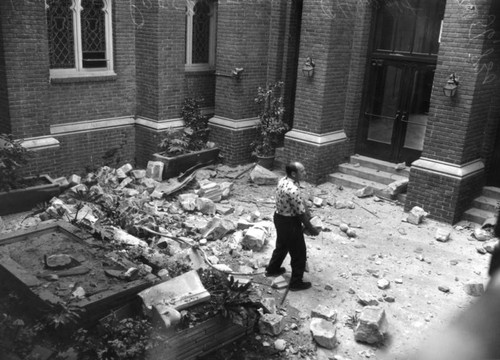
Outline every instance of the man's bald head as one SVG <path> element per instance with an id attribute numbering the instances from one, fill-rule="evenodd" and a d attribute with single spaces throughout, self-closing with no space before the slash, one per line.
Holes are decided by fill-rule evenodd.
<path id="1" fill-rule="evenodd" d="M 300 180 L 304 178 L 305 176 L 305 168 L 303 164 L 295 161 L 296 162 L 291 162 L 287 164 L 285 168 L 287 176 L 294 179 L 295 180 Z"/>

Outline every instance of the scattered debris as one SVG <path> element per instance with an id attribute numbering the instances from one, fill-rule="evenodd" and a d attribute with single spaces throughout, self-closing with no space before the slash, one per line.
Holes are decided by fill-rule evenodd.
<path id="1" fill-rule="evenodd" d="M 285 320 L 283 316 L 278 314 L 265 314 L 260 317 L 258 325 L 260 333 L 269 335 L 276 336 L 280 334 L 283 330 L 285 326 Z"/>
<path id="2" fill-rule="evenodd" d="M 449 240 L 450 236 L 450 230 L 443 228 L 438 228 L 436 231 L 435 238 L 437 241 L 442 242 L 446 242 Z"/>

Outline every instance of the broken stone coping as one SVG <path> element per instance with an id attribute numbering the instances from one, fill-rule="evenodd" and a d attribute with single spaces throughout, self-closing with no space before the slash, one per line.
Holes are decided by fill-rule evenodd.
<path id="1" fill-rule="evenodd" d="M 210 293 L 204 287 L 196 270 L 192 270 L 174 278 L 153 286 L 142 291 L 138 295 L 142 298 L 143 304 L 151 316 L 153 306 L 162 305 L 167 305 L 179 311 L 199 303 L 204 302 L 210 299 Z"/>
<path id="2" fill-rule="evenodd" d="M 56 286 L 62 279 L 50 283 L 36 276 L 43 265 L 41 263 L 37 268 L 28 268 L 12 258 L 8 248 L 20 245 L 25 253 L 48 241 L 54 241 L 53 234 L 60 233 L 60 243 L 66 242 L 71 243 L 76 251 L 85 252 L 86 259 L 82 262 L 83 266 L 90 268 L 104 277 L 104 267 L 94 267 L 100 260 L 92 254 L 97 251 L 92 249 L 91 244 L 95 241 L 92 236 L 73 225 L 64 221 L 59 221 L 48 223 L 43 223 L 33 227 L 0 235 L 0 281 L 19 291 L 33 306 L 33 310 L 50 309 L 52 305 L 66 302 L 46 285 Z M 157 277 L 151 274 L 143 278 L 128 282 L 111 284 L 104 290 L 93 295 L 89 294 L 84 298 L 72 303 L 72 305 L 86 310 L 86 314 L 81 321 L 87 324 L 94 322 L 114 308 L 121 306 L 133 299 L 137 293 L 158 281 Z M 76 281 L 73 276 L 68 276 L 64 281 Z M 88 275 L 81 275 L 88 279 Z M 56 275 L 59 271 L 53 270 Z"/>

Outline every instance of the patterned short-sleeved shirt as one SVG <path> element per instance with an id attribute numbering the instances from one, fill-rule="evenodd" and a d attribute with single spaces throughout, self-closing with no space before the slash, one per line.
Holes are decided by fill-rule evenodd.
<path id="1" fill-rule="evenodd" d="M 278 183 L 276 190 L 276 211 L 279 215 L 286 216 L 297 216 L 305 213 L 305 209 L 300 192 L 299 184 L 292 179 L 288 177 L 283 177 Z"/>

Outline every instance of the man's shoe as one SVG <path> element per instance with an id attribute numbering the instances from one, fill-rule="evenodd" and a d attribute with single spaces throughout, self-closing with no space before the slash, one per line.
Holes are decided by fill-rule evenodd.
<path id="1" fill-rule="evenodd" d="M 266 277 L 276 277 L 281 275 L 285 273 L 286 271 L 287 270 L 283 267 L 281 267 L 278 271 L 272 272 L 266 271 L 265 274 Z"/>
<path id="2" fill-rule="evenodd" d="M 292 291 L 296 291 L 305 290 L 311 288 L 312 285 L 311 282 L 306 282 L 302 281 L 300 282 L 294 283 L 289 285 L 289 289 Z"/>

